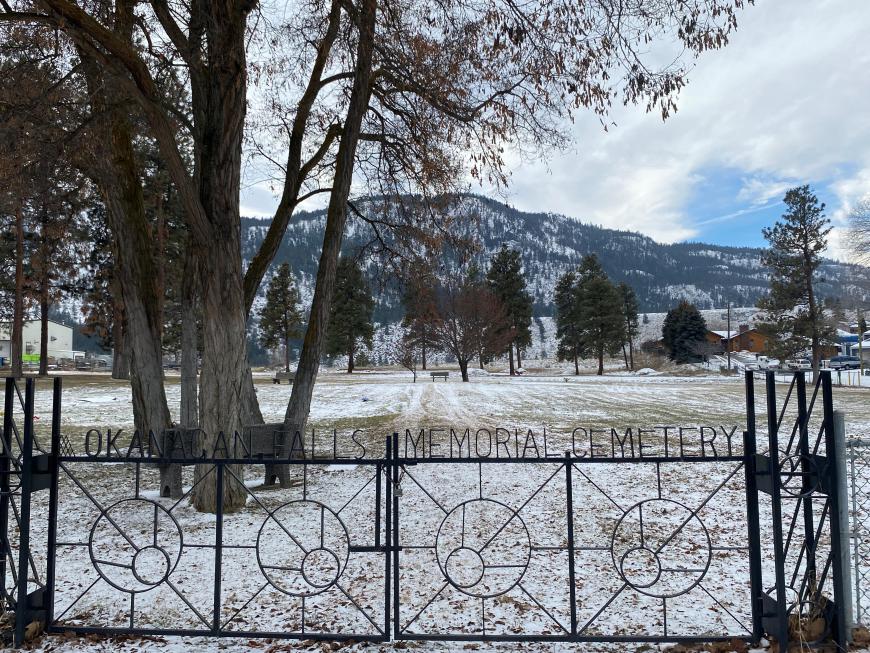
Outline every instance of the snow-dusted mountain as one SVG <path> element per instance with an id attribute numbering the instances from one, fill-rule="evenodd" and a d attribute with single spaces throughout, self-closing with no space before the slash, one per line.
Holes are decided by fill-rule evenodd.
<path id="1" fill-rule="evenodd" d="M 662 244 L 638 233 L 607 229 L 557 214 L 521 212 L 497 201 L 477 196 L 463 196 L 452 210 L 465 217 L 473 218 L 471 229 L 481 243 L 480 265 L 485 270 L 490 255 L 505 241 L 522 252 L 528 286 L 534 297 L 536 316 L 551 316 L 553 288 L 560 275 L 577 264 L 586 253 L 596 253 L 611 279 L 629 283 L 638 294 L 641 310 L 652 313 L 666 310 L 684 297 L 703 309 L 721 308 L 729 301 L 736 306 L 752 306 L 767 289 L 767 271 L 760 263 L 761 249 L 746 247 L 728 247 L 698 243 Z M 296 275 L 304 302 L 310 299 L 325 220 L 325 211 L 298 213 L 291 223 L 276 259 L 277 263 L 288 262 Z M 870 300 L 870 268 L 829 261 L 823 267 L 819 293 L 824 297 L 839 297 L 845 307 Z M 268 223 L 258 219 L 246 218 L 242 221 L 243 255 L 249 261 L 264 236 Z M 400 320 L 402 311 L 397 292 L 387 289 L 381 292 L 376 317 L 380 323 Z M 355 250 L 372 237 L 365 222 L 350 216 L 346 233 L 344 251 Z"/>

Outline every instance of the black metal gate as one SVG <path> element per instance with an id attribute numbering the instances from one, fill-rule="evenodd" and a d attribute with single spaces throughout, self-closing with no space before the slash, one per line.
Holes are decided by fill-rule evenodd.
<path id="1" fill-rule="evenodd" d="M 60 434 L 61 380 L 54 379 L 50 445 L 45 452 L 34 435 L 35 384 L 28 380 L 22 397 L 14 380 L 7 380 L 0 478 L 3 600 L 16 615 L 15 643 L 22 642 L 27 624 L 39 620 L 49 632 L 370 640 L 640 641 L 667 642 L 798 637 L 845 642 L 836 483 L 830 375 L 822 374 L 809 393 L 803 373 L 796 374 L 780 407 L 773 375 L 766 376 L 767 446 L 756 447 L 756 379 L 746 374 L 747 428 L 741 441 L 704 441 L 696 448 L 664 442 L 647 432 L 621 433 L 608 453 L 591 444 L 588 451 L 511 457 L 468 448 L 446 458 L 421 454 L 397 433 L 385 440 L 382 456 L 281 458 L 294 469 L 292 494 L 244 484 L 241 469 L 273 461 L 233 447 L 218 457 L 191 457 L 158 448 L 154 439 L 93 431 L 75 448 Z M 193 464 L 182 499 L 161 499 L 157 490 L 157 464 Z M 194 512 L 188 500 L 196 486 L 212 482 L 218 498 L 215 515 Z M 244 510 L 227 512 L 222 499 L 227 483 L 247 498 Z M 21 433 L 16 426 L 16 402 L 24 419 Z"/>

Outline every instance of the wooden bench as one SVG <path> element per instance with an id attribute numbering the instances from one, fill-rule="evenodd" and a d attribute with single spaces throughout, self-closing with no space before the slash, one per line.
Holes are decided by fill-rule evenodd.
<path id="1" fill-rule="evenodd" d="M 437 371 L 435 372 L 431 372 L 430 374 L 432 378 L 433 382 L 438 378 L 443 378 L 446 382 L 447 378 L 448 380 L 449 372 L 445 371 Z"/>
<path id="2" fill-rule="evenodd" d="M 280 384 L 282 380 L 284 380 L 291 384 L 295 381 L 295 376 L 288 372 L 277 372 L 273 378 L 273 384 Z"/>

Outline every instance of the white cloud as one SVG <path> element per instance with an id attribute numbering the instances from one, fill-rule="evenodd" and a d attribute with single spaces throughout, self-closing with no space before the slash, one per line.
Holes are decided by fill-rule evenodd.
<path id="1" fill-rule="evenodd" d="M 517 167 L 508 197 L 520 209 L 554 210 L 614 227 L 638 229 L 657 238 L 672 241 L 697 232 L 695 218 L 687 213 L 687 204 L 706 169 L 737 169 L 746 182 L 735 200 L 755 207 L 771 201 L 793 182 L 810 183 L 838 178 L 847 169 L 870 169 L 870 111 L 870 48 L 866 48 L 866 27 L 870 22 L 870 3 L 847 0 L 773 2 L 761 0 L 741 14 L 740 26 L 729 47 L 702 56 L 679 100 L 679 112 L 663 125 L 659 117 L 632 107 L 615 112 L 616 127 L 605 134 L 594 118 L 580 118 L 574 131 L 579 152 Z M 852 179 L 858 187 L 870 189 L 867 178 Z"/>

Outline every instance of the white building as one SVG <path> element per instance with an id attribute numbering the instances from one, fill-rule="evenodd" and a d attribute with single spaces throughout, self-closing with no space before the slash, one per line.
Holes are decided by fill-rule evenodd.
<path id="1" fill-rule="evenodd" d="M 73 328 L 48 320 L 48 356 L 55 359 L 66 358 L 70 359 L 74 358 L 73 345 Z M 41 322 L 36 319 L 23 322 L 22 343 L 23 361 L 38 362 L 40 353 Z M 0 326 L 0 355 L 7 363 L 11 357 L 11 324 L 3 322 Z"/>
<path id="2" fill-rule="evenodd" d="M 860 355 L 865 364 L 870 363 L 870 339 L 865 339 L 860 345 L 856 343 L 851 345 L 850 350 L 850 355 L 858 357 Z"/>

